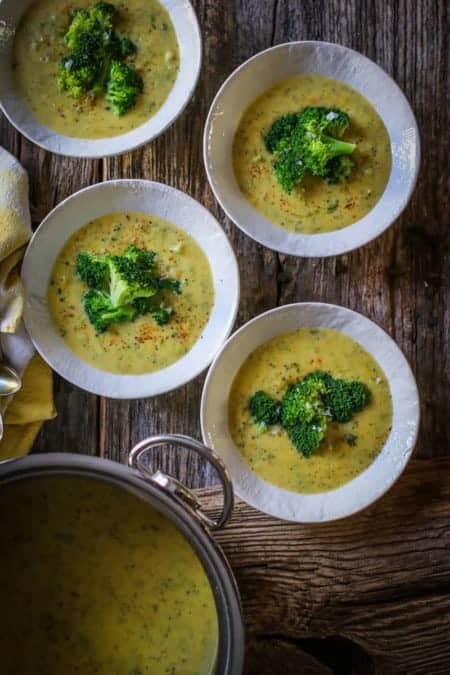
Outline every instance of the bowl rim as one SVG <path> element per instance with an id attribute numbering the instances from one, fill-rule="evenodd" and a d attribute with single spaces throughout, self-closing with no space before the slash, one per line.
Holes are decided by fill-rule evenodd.
<path id="1" fill-rule="evenodd" d="M 276 252 L 297 257 L 314 258 L 337 256 L 345 254 L 367 245 L 380 236 L 397 221 L 406 208 L 416 187 L 421 161 L 421 145 L 420 134 L 416 118 L 408 98 L 397 83 L 385 69 L 364 54 L 342 44 L 318 40 L 295 40 L 288 42 L 284 42 L 265 49 L 253 55 L 235 68 L 221 84 L 209 108 L 204 127 L 203 136 L 203 161 L 209 184 L 216 200 L 229 219 L 245 234 L 258 243 Z M 263 236 L 259 237 L 250 232 L 246 224 L 238 222 L 234 217 L 230 208 L 221 198 L 219 188 L 214 177 L 215 173 L 211 166 L 209 148 L 209 139 L 216 108 L 229 84 L 239 77 L 242 71 L 252 66 L 255 61 L 269 53 L 290 48 L 300 48 L 307 46 L 322 46 L 347 52 L 376 68 L 392 83 L 398 97 L 404 104 L 409 113 L 411 125 L 415 134 L 415 164 L 410 183 L 398 205 L 395 215 L 386 219 L 384 227 L 362 242 L 355 242 L 350 245 L 340 245 L 337 241 L 332 251 L 316 252 L 304 251 L 300 253 L 294 252 L 285 245 L 275 246 L 269 245 Z M 329 232 L 303 235 L 298 232 L 300 237 L 307 237 L 312 241 L 318 242 L 323 241 L 331 234 L 341 233 L 359 222 L 355 221 L 346 227 Z M 263 215 L 254 209 L 258 216 L 265 219 Z M 273 223 L 269 223 L 274 227 L 280 227 Z M 383 198 L 382 194 L 377 203 Z M 379 115 L 384 124 L 384 119 Z"/>
<path id="2" fill-rule="evenodd" d="M 387 344 L 394 350 L 402 363 L 403 368 L 410 378 L 410 398 L 414 406 L 414 421 L 413 432 L 408 442 L 407 451 L 402 454 L 395 471 L 381 486 L 378 482 L 378 489 L 374 489 L 373 494 L 365 502 L 349 508 L 341 508 L 340 512 L 325 517 L 318 515 L 321 506 L 316 507 L 316 512 L 313 517 L 300 517 L 275 509 L 262 509 L 253 498 L 241 492 L 240 487 L 234 480 L 233 471 L 227 466 L 233 480 L 235 494 L 254 508 L 264 512 L 273 517 L 288 521 L 309 524 L 316 524 L 337 521 L 361 512 L 374 504 L 392 488 L 402 475 L 415 449 L 420 428 L 421 413 L 419 393 L 416 380 L 410 365 L 403 352 L 392 337 L 374 321 L 361 313 L 343 306 L 330 303 L 308 302 L 287 303 L 268 310 L 252 318 L 233 333 L 223 345 L 211 364 L 203 385 L 200 408 L 200 425 L 203 442 L 213 448 L 223 461 L 227 465 L 220 448 L 216 446 L 211 431 L 217 427 L 217 418 L 212 425 L 207 413 L 208 400 L 216 368 L 226 358 L 229 347 L 254 325 L 259 322 L 283 312 L 295 312 L 310 308 L 325 308 L 329 311 L 336 311 L 372 326 L 378 331 L 383 334 Z M 343 488 L 350 485 L 360 477 L 369 473 L 387 445 L 393 429 L 378 454 L 365 470 L 346 483 L 334 489 L 319 493 L 296 493 L 269 483 L 255 474 L 263 485 L 260 490 L 267 488 L 284 493 L 299 501 L 305 498 L 335 494 Z M 250 349 L 241 360 L 232 377 L 231 383 L 248 356 L 258 347 L 272 338 L 266 337 Z M 364 348 L 382 369 L 390 388 L 392 375 L 384 370 L 375 355 L 363 345 Z M 228 430 L 228 422 L 226 422 L 229 439 L 235 452 L 240 453 L 235 447 Z M 280 335 L 290 330 L 281 329 L 273 335 Z M 356 338 L 350 335 L 351 339 L 360 344 Z"/>
<path id="3" fill-rule="evenodd" d="M 209 583 L 216 607 L 218 633 L 217 638 L 216 663 L 217 673 L 224 675 L 229 672 L 237 675 L 242 672 L 244 656 L 244 646 L 245 628 L 243 622 L 241 598 L 233 570 L 221 547 L 209 530 L 182 501 L 157 483 L 145 478 L 137 470 L 107 458 L 72 452 L 58 452 L 54 453 L 42 453 L 0 461 L 0 489 L 5 485 L 38 478 L 57 477 L 79 477 L 86 480 L 96 480 L 126 491 L 149 507 L 154 509 L 170 522 L 190 546 L 202 566 Z"/>
<path id="4" fill-rule="evenodd" d="M 215 223 L 217 232 L 229 248 L 229 261 L 232 265 L 231 273 L 235 282 L 236 288 L 227 322 L 220 325 L 223 329 L 220 348 L 230 335 L 234 325 L 239 307 L 240 297 L 240 279 L 238 263 L 234 250 L 224 230 L 214 216 L 205 206 L 189 195 L 181 190 L 160 182 L 143 179 L 122 178 L 104 181 L 87 186 L 73 193 L 57 204 L 43 219 L 29 241 L 22 262 L 22 273 L 29 274 L 32 268 L 28 269 L 31 255 L 35 255 L 36 242 L 44 230 L 49 227 L 52 218 L 70 201 L 81 198 L 88 192 L 111 188 L 115 185 L 119 184 L 131 187 L 136 184 L 154 188 L 158 190 L 163 189 L 172 194 L 176 193 L 183 199 L 193 204 Z M 72 384 L 90 393 L 107 398 L 119 400 L 128 400 L 144 398 L 152 398 L 178 389 L 195 379 L 209 367 L 211 361 L 198 364 L 180 378 L 174 386 L 164 386 L 165 378 L 160 378 L 160 384 L 150 393 L 137 392 L 124 395 L 118 392 L 110 393 L 100 387 L 76 383 L 69 379 L 63 369 L 54 365 L 49 359 L 46 348 L 35 338 L 29 315 L 30 311 L 28 305 L 28 293 L 24 282 L 25 289 L 24 320 L 25 327 L 36 350 L 48 365 L 61 377 Z M 87 364 L 72 351 L 69 346 L 64 346 L 71 354 L 73 359 L 88 366 L 89 368 L 106 377 L 112 373 L 95 368 L 92 364 Z M 139 378 L 162 375 L 166 367 L 153 373 L 129 375 L 125 374 L 113 374 L 117 377 Z M 177 227 L 187 233 L 202 250 L 212 270 L 210 258 L 197 239 L 177 223 L 172 223 Z M 215 296 L 212 310 L 216 302 Z M 189 351 L 197 344 L 197 340 Z M 85 223 L 89 224 L 89 217 Z M 70 235 L 63 242 L 67 242 Z"/>
<path id="5" fill-rule="evenodd" d="M 171 116 L 152 133 L 144 138 L 128 144 L 117 150 L 108 150 L 108 141 L 122 138 L 135 131 L 142 128 L 160 112 L 161 108 L 151 117 L 137 127 L 124 133 L 115 136 L 90 139 L 67 136 L 50 129 L 52 136 L 71 140 L 74 144 L 84 144 L 87 149 L 81 154 L 75 150 L 67 151 L 51 148 L 44 141 L 36 139 L 17 122 L 5 107 L 0 96 L 0 110 L 13 127 L 30 142 L 46 151 L 61 157 L 65 157 L 96 160 L 119 156 L 138 149 L 155 140 L 164 133 L 174 124 L 183 113 L 191 101 L 199 81 L 203 63 L 203 41 L 197 14 L 190 0 L 182 0 L 182 4 L 191 14 L 192 20 L 190 24 L 195 35 L 195 45 L 198 51 L 197 65 L 193 75 L 192 83 L 187 92 L 182 103 L 175 113 Z M 170 17 L 171 13 L 170 7 L 163 5 Z M 94 147 L 101 142 L 104 146 L 101 150 Z M 47 128 L 39 122 L 39 127 Z M 174 27 L 176 33 L 178 41 L 178 33 Z M 89 146 L 93 147 L 89 151 Z"/>

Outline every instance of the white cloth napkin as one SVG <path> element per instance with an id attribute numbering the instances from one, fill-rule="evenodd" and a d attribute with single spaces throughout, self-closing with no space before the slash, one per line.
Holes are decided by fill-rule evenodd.
<path id="1" fill-rule="evenodd" d="M 22 322 L 23 300 L 23 289 L 18 270 L 18 264 L 23 254 L 24 247 L 32 234 L 28 195 L 29 187 L 27 173 L 15 157 L 0 147 L 0 349 L 7 361 L 22 375 L 34 353 L 34 349 Z M 0 410 L 4 411 L 11 398 L 1 401 Z"/>

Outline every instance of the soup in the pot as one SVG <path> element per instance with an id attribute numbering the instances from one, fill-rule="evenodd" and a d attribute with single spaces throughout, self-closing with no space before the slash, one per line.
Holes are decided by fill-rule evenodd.
<path id="1" fill-rule="evenodd" d="M 31 478 L 5 484 L 0 491 L 0 510 L 3 516 L 0 538 L 1 573 L 0 578 L 0 672 L 5 675 L 203 675 L 212 673 L 216 654 L 218 629 L 215 601 L 206 573 L 190 545 L 172 523 L 138 497 L 100 480 L 66 476 Z"/>

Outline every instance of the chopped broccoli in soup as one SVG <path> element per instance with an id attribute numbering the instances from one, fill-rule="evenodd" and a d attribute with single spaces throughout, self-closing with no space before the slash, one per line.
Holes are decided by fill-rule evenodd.
<path id="1" fill-rule="evenodd" d="M 322 233 L 340 229 L 354 223 L 366 215 L 375 205 L 385 189 L 391 169 L 391 151 L 388 133 L 381 119 L 370 103 L 359 93 L 344 83 L 313 74 L 292 77 L 276 84 L 251 103 L 240 119 L 233 143 L 233 165 L 237 182 L 242 193 L 252 206 L 271 222 L 291 232 L 306 234 Z"/>
<path id="2" fill-rule="evenodd" d="M 67 344 L 82 360 L 105 371 L 127 374 L 142 374 L 165 368 L 184 356 L 201 337 L 210 315 L 214 300 L 213 280 L 208 260 L 197 244 L 188 234 L 169 222 L 153 215 L 136 212 L 120 212 L 106 215 L 92 221 L 74 233 L 60 253 L 54 265 L 48 289 L 48 304 L 54 323 Z"/>
<path id="3" fill-rule="evenodd" d="M 389 386 L 379 365 L 360 345 L 343 333 L 329 329 L 305 329 L 279 335 L 259 347 L 244 361 L 233 382 L 229 398 L 229 430 L 234 443 L 248 465 L 263 479 L 286 490 L 305 493 L 315 493 L 334 489 L 354 478 L 371 464 L 387 440 L 392 420 L 392 410 Z"/>
<path id="4" fill-rule="evenodd" d="M 114 0 L 110 2 L 90 0 L 35 0 L 25 13 L 18 27 L 13 46 L 13 67 L 18 92 L 25 101 L 38 121 L 58 133 L 77 138 L 107 138 L 125 133 L 141 125 L 156 113 L 169 95 L 179 71 L 179 51 L 176 33 L 167 10 L 156 0 Z"/>

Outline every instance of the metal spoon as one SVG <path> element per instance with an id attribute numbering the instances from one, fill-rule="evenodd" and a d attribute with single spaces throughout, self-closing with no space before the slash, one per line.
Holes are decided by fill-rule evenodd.
<path id="1" fill-rule="evenodd" d="M 8 396 L 17 393 L 20 389 L 22 385 L 21 379 L 17 372 L 11 367 L 0 361 L 0 398 Z M 2 439 L 4 430 L 3 427 L 3 421 L 1 413 L 0 416 L 0 440 Z"/>
<path id="2" fill-rule="evenodd" d="M 0 397 L 5 397 L 17 393 L 20 389 L 22 385 L 21 379 L 17 372 L 11 367 L 0 361 Z"/>

